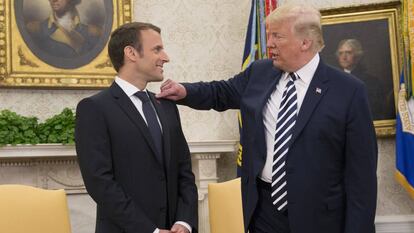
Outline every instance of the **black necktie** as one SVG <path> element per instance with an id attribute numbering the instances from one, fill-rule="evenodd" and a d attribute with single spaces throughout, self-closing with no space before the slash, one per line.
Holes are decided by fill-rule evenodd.
<path id="1" fill-rule="evenodd" d="M 137 91 L 134 95 L 138 97 L 142 102 L 142 107 L 145 118 L 147 122 L 147 125 L 155 145 L 158 155 L 162 162 L 163 155 L 162 154 L 163 150 L 162 141 L 162 135 L 160 126 L 158 122 L 154 107 L 153 107 L 149 98 L 146 92 L 142 91 Z"/>
<path id="2" fill-rule="evenodd" d="M 296 77 L 294 73 L 290 73 L 289 80 L 285 88 L 282 98 L 277 118 L 273 159 L 272 170 L 271 199 L 279 211 L 283 211 L 287 209 L 287 188 L 286 165 L 286 159 L 290 144 L 297 115 L 297 92 L 294 83 Z"/>

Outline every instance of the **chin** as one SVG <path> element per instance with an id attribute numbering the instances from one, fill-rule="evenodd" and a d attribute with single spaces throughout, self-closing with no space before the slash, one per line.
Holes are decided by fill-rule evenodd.
<path id="1" fill-rule="evenodd" d="M 160 77 L 155 77 L 154 80 L 156 82 L 160 82 L 164 80 L 164 77 L 162 76 Z"/>
<path id="2" fill-rule="evenodd" d="M 273 60 L 273 66 L 279 69 L 283 70 L 280 63 L 275 60 Z"/>

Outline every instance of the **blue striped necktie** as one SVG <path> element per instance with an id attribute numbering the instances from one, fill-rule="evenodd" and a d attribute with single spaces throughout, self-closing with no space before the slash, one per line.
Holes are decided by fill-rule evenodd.
<path id="1" fill-rule="evenodd" d="M 288 82 L 283 93 L 282 99 L 279 110 L 276 123 L 276 130 L 274 142 L 273 160 L 272 167 L 271 199 L 273 203 L 279 211 L 283 211 L 287 209 L 287 187 L 286 164 L 287 155 L 291 141 L 298 110 L 297 105 L 297 94 L 294 82 L 296 79 L 295 73 L 290 73 Z"/>

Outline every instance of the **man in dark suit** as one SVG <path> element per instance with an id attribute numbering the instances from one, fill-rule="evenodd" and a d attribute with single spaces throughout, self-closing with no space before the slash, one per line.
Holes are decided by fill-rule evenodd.
<path id="1" fill-rule="evenodd" d="M 324 45 L 320 21 L 320 13 L 315 9 L 305 5 L 282 5 L 268 16 L 268 45 L 271 55 L 270 59 L 257 61 L 243 72 L 227 80 L 219 81 L 178 84 L 168 79 L 161 87 L 161 93 L 156 96 L 169 98 L 196 109 L 214 109 L 220 111 L 231 109 L 240 109 L 243 123 L 242 134 L 243 140 L 243 158 L 241 179 L 242 199 L 245 229 L 253 233 L 373 233 L 376 207 L 377 182 L 376 178 L 377 152 L 375 133 L 369 109 L 365 88 L 362 82 L 347 74 L 323 63 L 318 54 Z"/>
<path id="2" fill-rule="evenodd" d="M 197 232 L 197 211 L 198 197 L 194 176 L 191 169 L 191 160 L 188 146 L 182 131 L 178 110 L 174 102 L 166 100 L 156 100 L 153 93 L 146 91 L 147 82 L 159 81 L 163 80 L 163 65 L 170 60 L 164 50 L 159 28 L 151 24 L 135 22 L 121 26 L 112 33 L 108 48 L 110 59 L 118 74 L 110 87 L 93 96 L 84 99 L 77 105 L 75 139 L 81 172 L 88 192 L 97 204 L 97 212 L 96 233 L 138 233 L 169 232 L 182 233 Z"/>

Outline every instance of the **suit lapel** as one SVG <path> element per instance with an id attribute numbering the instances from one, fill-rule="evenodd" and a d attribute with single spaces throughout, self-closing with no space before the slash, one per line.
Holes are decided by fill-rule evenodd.
<path id="1" fill-rule="evenodd" d="M 300 109 L 295 127 L 293 134 L 292 141 L 293 143 L 300 134 L 310 118 L 318 104 L 328 90 L 329 84 L 328 86 L 329 79 L 326 73 L 325 65 L 320 61 L 313 78 L 309 86 L 303 101 Z"/>
<path id="2" fill-rule="evenodd" d="M 164 156 L 166 166 L 167 170 L 169 169 L 170 159 L 170 151 L 171 153 L 170 146 L 170 139 L 169 134 L 170 136 L 169 127 L 166 117 L 167 117 L 162 107 L 162 105 L 160 101 L 156 99 L 153 93 L 149 93 L 150 98 L 156 110 L 157 114 L 162 126 L 163 146 L 163 153 L 165 154 L 160 156 Z"/>
<path id="3" fill-rule="evenodd" d="M 282 72 L 278 70 L 278 71 L 273 72 L 267 76 L 266 76 L 264 84 L 263 83 L 264 88 L 261 92 L 261 95 L 259 101 L 259 107 L 255 109 L 257 110 L 255 114 L 256 115 L 256 119 L 262 119 L 263 115 L 263 110 L 270 96 L 275 89 L 277 84 L 282 76 Z"/>
<path id="4" fill-rule="evenodd" d="M 280 70 L 276 70 L 272 66 L 272 72 L 267 73 L 266 77 L 263 77 L 263 84 L 260 86 L 263 88 L 260 92 L 258 102 L 259 100 L 259 104 L 256 109 L 255 116 L 256 121 L 259 125 L 256 131 L 255 137 L 257 145 L 262 143 L 264 145 L 256 147 L 261 150 L 259 154 L 263 155 L 264 160 L 266 156 L 266 146 L 265 133 L 263 118 L 263 110 L 270 96 L 275 89 L 277 84 L 282 76 L 282 72 Z"/>
<path id="5" fill-rule="evenodd" d="M 144 120 L 141 115 L 133 104 L 129 97 L 125 94 L 121 88 L 114 82 L 111 86 L 110 88 L 113 98 L 114 96 L 115 101 L 121 108 L 134 124 L 135 125 L 136 125 L 143 135 L 148 144 L 152 150 L 155 155 L 157 152 L 148 128 Z M 159 160 L 157 155 L 157 160 Z"/>

